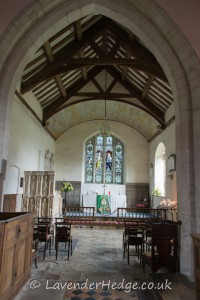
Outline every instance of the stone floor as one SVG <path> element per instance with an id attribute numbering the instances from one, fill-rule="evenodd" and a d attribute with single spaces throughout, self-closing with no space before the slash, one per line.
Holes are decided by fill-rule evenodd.
<path id="1" fill-rule="evenodd" d="M 122 239 L 123 229 L 88 228 L 84 228 L 72 228 L 73 244 L 73 252 L 68 261 L 64 252 L 60 252 L 57 262 L 55 259 L 55 250 L 52 251 L 51 255 L 47 254 L 44 262 L 42 259 L 42 252 L 38 259 L 38 269 L 36 269 L 33 262 L 31 278 L 15 298 L 15 300 L 60 300 L 64 299 L 79 300 L 83 299 L 88 300 L 126 300 L 130 299 L 141 300 L 167 299 L 178 300 L 195 299 L 194 286 L 185 278 L 179 274 L 171 274 L 163 273 L 162 269 L 159 273 L 150 274 L 147 269 L 144 274 L 137 259 L 134 255 L 130 259 L 130 265 L 127 264 L 127 258 L 123 259 Z M 159 291 L 155 289 L 158 285 L 164 288 Z M 146 288 L 147 282 L 149 288 Z M 153 283 L 154 289 L 152 289 Z"/>

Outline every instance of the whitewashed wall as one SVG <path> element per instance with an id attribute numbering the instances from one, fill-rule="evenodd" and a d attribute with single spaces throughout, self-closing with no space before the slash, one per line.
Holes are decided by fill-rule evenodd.
<path id="1" fill-rule="evenodd" d="M 82 181 L 82 189 L 84 193 L 88 190 L 97 190 L 96 185 L 84 185 L 84 145 L 86 140 L 96 134 L 97 134 L 101 125 L 101 121 L 92 121 L 75 126 L 62 135 L 56 142 L 56 179 L 59 180 Z M 148 143 L 144 137 L 135 130 L 127 126 L 120 123 L 109 121 L 111 133 L 121 140 L 125 146 L 125 182 L 127 183 L 131 182 L 138 183 L 147 183 L 149 179 L 148 175 L 149 157 L 149 148 Z M 120 193 L 124 193 L 125 189 L 123 185 Z M 119 193 L 119 187 L 117 188 L 116 193 Z M 111 192 L 114 193 L 113 189 Z"/>
<path id="2" fill-rule="evenodd" d="M 45 152 L 49 149 L 51 153 L 55 153 L 55 142 L 40 124 L 16 97 L 13 102 L 11 122 L 10 123 L 9 151 L 8 157 L 6 178 L 4 182 L 4 194 L 21 194 L 23 191 L 23 189 L 19 187 L 19 181 L 20 177 L 24 177 L 24 171 L 30 171 L 37 170 L 44 164 L 44 160 Z"/>
<path id="3" fill-rule="evenodd" d="M 153 172 L 155 169 L 155 156 L 156 150 L 158 146 L 161 142 L 165 145 L 166 151 L 166 165 L 167 163 L 168 157 L 172 154 L 176 154 L 176 150 L 175 129 L 175 122 L 174 122 L 169 126 L 158 136 L 151 142 L 150 143 L 150 164 L 152 163 L 154 167 Z M 169 177 L 167 177 L 169 174 L 167 170 L 166 171 L 166 197 L 172 200 L 177 200 L 176 176 L 176 172 L 173 172 L 173 180 Z M 152 175 L 151 177 L 150 175 L 150 193 L 154 189 L 154 171 Z"/>
<path id="4" fill-rule="evenodd" d="M 24 171 L 31 170 L 38 170 L 39 166 L 44 165 L 44 158 L 46 150 L 49 149 L 51 153 L 55 153 L 55 160 L 56 180 L 62 180 L 81 181 L 83 194 L 90 190 L 97 190 L 99 187 L 84 184 L 84 157 L 83 153 L 85 140 L 97 133 L 101 125 L 101 121 L 91 121 L 74 127 L 69 130 L 58 139 L 56 143 L 48 134 L 34 117 L 30 113 L 18 99 L 14 99 L 13 103 L 12 118 L 10 125 L 9 152 L 6 179 L 4 183 L 4 194 L 22 193 L 22 188 L 19 187 L 19 178 L 23 177 Z M 150 181 L 150 191 L 152 191 L 154 184 L 154 177 L 149 175 L 149 164 L 152 163 L 155 165 L 155 154 L 157 147 L 160 142 L 164 142 L 166 149 L 166 157 L 173 153 L 176 153 L 175 134 L 175 123 L 173 123 L 155 139 L 149 145 L 144 137 L 140 135 L 137 131 L 125 125 L 115 122 L 110 122 L 111 132 L 125 144 L 125 183 L 146 183 Z M 172 181 L 168 176 L 166 183 L 166 197 L 176 201 L 176 172 Z M 115 192 L 111 186 L 107 188 L 113 193 L 119 194 L 119 187 L 117 187 Z M 125 186 L 122 184 L 120 193 L 125 193 Z M 102 186 L 98 192 L 101 192 Z"/>

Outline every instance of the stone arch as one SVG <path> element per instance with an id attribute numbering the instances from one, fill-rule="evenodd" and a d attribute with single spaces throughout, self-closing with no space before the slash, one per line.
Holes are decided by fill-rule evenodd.
<path id="1" fill-rule="evenodd" d="M 102 0 L 52 1 L 43 5 L 43 0 L 35 2 L 31 2 L 12 23 L 7 29 L 7 34 L 2 35 L 0 47 L 1 59 L 2 67 L 0 77 L 0 105 L 1 109 L 0 134 L 1 147 L 0 154 L 0 158 L 6 158 L 8 145 L 8 135 L 9 131 L 8 127 L 11 108 L 12 100 L 16 86 L 26 62 L 26 58 L 42 44 L 44 38 L 48 39 L 48 32 L 53 29 L 52 24 L 59 24 L 59 20 L 66 17 L 66 23 L 69 23 L 89 13 L 95 13 L 105 15 L 119 22 L 140 37 L 156 57 L 163 69 L 171 85 L 175 101 L 176 121 L 177 148 L 178 194 L 181 202 L 179 206 L 180 219 L 186 221 L 182 226 L 181 272 L 185 274 L 191 275 L 192 265 L 192 261 L 187 258 L 191 256 L 191 240 L 190 235 L 191 231 L 200 228 L 200 219 L 198 213 L 200 210 L 200 202 L 198 198 L 200 194 L 200 187 L 197 183 L 199 179 L 200 170 L 199 147 L 198 141 L 199 129 L 193 125 L 198 123 L 200 111 L 197 109 L 200 96 L 200 91 L 198 88 L 200 80 L 200 67 L 199 60 L 181 32 L 169 17 L 154 0 L 146 0 L 142 1 L 132 0 L 116 0 L 114 4 L 111 0 Z M 6 46 L 8 39 L 10 52 Z M 194 166 L 194 159 L 198 162 Z M 19 31 L 17 26 L 21 26 Z M 190 246 L 185 247 L 186 244 Z"/>

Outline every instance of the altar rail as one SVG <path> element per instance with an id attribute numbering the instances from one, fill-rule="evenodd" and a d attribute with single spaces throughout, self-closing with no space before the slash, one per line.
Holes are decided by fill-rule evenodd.
<path id="1" fill-rule="evenodd" d="M 131 222 L 142 221 L 146 222 L 150 220 L 161 220 L 165 221 L 168 220 L 177 222 L 177 209 L 150 209 L 146 208 L 141 210 L 142 209 L 130 208 L 117 208 L 116 215 L 103 215 L 95 213 L 96 212 L 95 207 L 85 207 L 67 207 L 65 211 L 65 220 L 72 221 L 75 223 L 87 221 L 96 222 L 97 220 L 101 220 L 101 225 L 105 220 L 105 225 L 109 223 L 106 221 L 112 221 L 112 225 L 114 220 L 120 224 L 124 224 L 127 222 Z"/>
<path id="2" fill-rule="evenodd" d="M 65 210 L 65 219 L 69 220 L 73 220 L 78 221 L 78 220 L 93 221 L 95 220 L 95 207 L 85 207 L 81 206 L 83 207 L 66 207 Z"/>
<path id="3" fill-rule="evenodd" d="M 117 208 L 117 220 L 120 221 L 128 221 L 145 219 L 146 220 L 162 220 L 167 221 L 165 220 L 176 221 L 177 223 L 177 209 L 161 209 L 141 208 L 143 209 L 135 208 Z"/>

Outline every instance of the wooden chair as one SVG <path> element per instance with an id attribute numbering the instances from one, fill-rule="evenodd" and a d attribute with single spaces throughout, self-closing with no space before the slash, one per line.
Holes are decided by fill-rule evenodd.
<path id="1" fill-rule="evenodd" d="M 151 245 L 151 238 L 152 234 L 151 229 L 151 225 L 150 227 L 147 223 L 144 233 L 144 244 L 146 247 L 145 246 L 145 251 L 150 251 Z"/>
<path id="2" fill-rule="evenodd" d="M 65 243 L 65 250 L 67 251 L 68 255 L 68 260 L 69 258 L 70 251 L 72 256 L 72 242 L 71 229 L 71 225 L 69 224 L 65 221 L 60 221 L 56 220 L 58 221 L 55 224 L 55 240 L 56 256 L 56 260 L 57 260 L 59 248 L 59 243 Z M 68 248 L 67 246 L 68 244 Z"/>
<path id="3" fill-rule="evenodd" d="M 52 229 L 52 218 L 51 217 L 47 218 L 49 217 L 38 217 L 34 220 L 36 220 L 36 223 L 47 223 L 51 226 L 49 226 L 49 231 L 53 230 Z"/>
<path id="4" fill-rule="evenodd" d="M 135 221 L 133 225 L 132 223 L 130 226 L 129 222 L 125 222 L 125 225 L 123 233 L 123 240 L 122 245 L 124 249 L 124 244 L 126 240 L 128 232 L 128 228 L 133 228 L 134 231 L 134 227 L 137 234 L 138 222 L 139 221 Z"/>
<path id="5" fill-rule="evenodd" d="M 142 258 L 143 272 L 145 268 L 146 263 L 154 273 L 160 268 L 163 267 L 167 267 L 169 272 L 176 272 L 177 256 L 177 243 L 178 245 L 177 239 L 178 225 L 169 223 L 152 223 L 151 228 L 152 235 L 151 238 L 151 252 L 145 252 L 142 254 Z"/>
<path id="6" fill-rule="evenodd" d="M 49 233 L 49 223 L 48 223 L 41 222 L 34 225 L 34 236 L 35 240 L 37 238 L 39 242 L 40 243 L 44 243 L 43 257 L 43 261 L 45 258 L 46 252 L 46 248 L 47 250 L 49 245 L 49 255 L 51 255 L 51 239 L 52 235 L 50 234 Z M 40 251 L 42 250 L 38 250 L 38 252 Z"/>
<path id="7" fill-rule="evenodd" d="M 37 263 L 38 249 L 38 239 L 37 238 L 33 240 L 32 247 L 32 260 L 36 261 L 35 262 L 35 267 L 38 268 Z"/>
<path id="8" fill-rule="evenodd" d="M 127 259 L 129 265 L 130 260 L 130 256 L 137 256 L 140 261 L 140 265 L 141 263 L 141 257 L 143 249 L 144 237 L 144 227 L 139 226 L 135 225 L 137 226 L 127 226 L 125 229 L 123 240 L 124 247 L 123 256 L 124 259 L 126 251 L 127 253 Z M 135 246 L 135 254 L 130 254 L 130 246 Z"/>
<path id="9" fill-rule="evenodd" d="M 37 221 L 35 222 L 43 224 L 47 224 L 49 225 L 48 228 L 48 234 L 51 235 L 51 241 L 53 245 L 54 237 L 54 228 L 53 219 L 50 217 L 37 217 L 36 219 Z"/>

